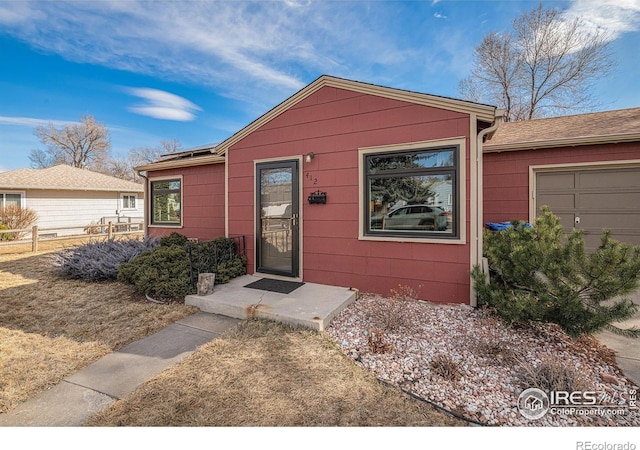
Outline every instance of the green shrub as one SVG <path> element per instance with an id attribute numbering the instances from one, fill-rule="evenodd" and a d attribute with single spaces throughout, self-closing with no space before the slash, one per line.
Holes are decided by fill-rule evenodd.
<path id="1" fill-rule="evenodd" d="M 227 238 L 220 238 L 207 242 L 197 243 L 189 241 L 186 237 L 174 232 L 170 235 L 161 239 L 159 246 L 152 251 L 143 253 L 129 263 L 122 264 L 118 272 L 118 280 L 125 283 L 132 284 L 136 290 L 158 300 L 165 301 L 182 301 L 185 296 L 196 292 L 197 274 L 207 272 L 216 273 L 215 284 L 226 284 L 230 279 L 246 274 L 246 257 L 237 255 L 234 240 Z"/>
<path id="2" fill-rule="evenodd" d="M 160 246 L 167 247 L 174 245 L 182 246 L 183 247 L 189 243 L 189 241 L 187 237 L 183 235 L 173 231 L 170 235 L 162 237 L 159 242 Z"/>
<path id="3" fill-rule="evenodd" d="M 13 233 L 0 233 L 0 241 L 9 241 L 14 239 Z M 0 224 L 0 230 L 7 230 L 11 228 L 5 224 L 1 223 Z"/>
<path id="4" fill-rule="evenodd" d="M 246 266 L 247 260 L 245 256 L 235 257 L 217 265 L 216 272 L 216 284 L 224 284 L 228 282 L 232 279 L 246 274 Z"/>
<path id="5" fill-rule="evenodd" d="M 572 336 L 594 333 L 606 328 L 632 336 L 640 336 L 640 329 L 635 328 L 623 330 L 613 327 L 612 322 L 624 320 L 632 316 L 638 308 L 633 302 L 624 296 L 637 290 L 640 273 L 640 248 L 621 243 L 611 238 L 611 231 L 603 230 L 600 246 L 591 254 L 586 253 L 582 231 L 574 229 L 565 239 L 559 220 L 547 207 L 543 207 L 542 212 L 531 229 L 516 221 L 508 230 L 486 234 L 484 252 L 489 261 L 490 275 L 488 280 L 478 266 L 473 269 L 472 276 L 480 304 L 487 305 L 508 323 L 533 321 L 556 323 Z"/>
<path id="6" fill-rule="evenodd" d="M 117 277 L 118 281 L 133 285 L 137 291 L 160 301 L 183 301 L 185 296 L 192 293 L 189 262 L 186 252 L 182 247 L 175 245 L 169 246 L 160 246 L 151 251 L 145 252 L 141 254 L 133 260 L 120 266 Z"/>

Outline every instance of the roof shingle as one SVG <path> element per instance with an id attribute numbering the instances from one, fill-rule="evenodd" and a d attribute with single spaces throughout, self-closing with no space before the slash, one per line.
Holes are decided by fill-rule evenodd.
<path id="1" fill-rule="evenodd" d="M 540 119 L 502 123 L 494 133 L 492 137 L 484 143 L 484 149 L 490 151 L 517 149 L 551 147 L 565 145 L 577 145 L 603 142 L 609 139 L 613 141 L 636 140 L 640 139 L 640 108 L 625 109 Z"/>
<path id="2" fill-rule="evenodd" d="M 0 188 L 7 189 L 43 189 L 66 190 L 101 191 L 136 192 L 143 192 L 143 185 L 84 169 L 76 168 L 66 165 L 59 165 L 43 169 L 22 169 L 0 173 Z"/>

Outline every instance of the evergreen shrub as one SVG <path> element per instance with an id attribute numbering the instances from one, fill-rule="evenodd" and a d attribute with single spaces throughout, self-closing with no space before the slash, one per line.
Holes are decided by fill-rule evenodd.
<path id="1" fill-rule="evenodd" d="M 472 276 L 480 305 L 486 305 L 508 323 L 525 323 L 529 321 L 537 321 L 557 324 L 572 336 L 595 333 L 604 329 L 635 337 L 640 336 L 640 328 L 620 329 L 611 324 L 629 318 L 637 311 L 638 306 L 625 296 L 638 289 L 640 270 L 640 246 L 632 246 L 612 239 L 610 230 L 603 230 L 600 246 L 592 253 L 586 252 L 582 230 L 574 229 L 566 237 L 557 217 L 546 207 L 542 207 L 542 213 L 531 228 L 519 221 L 505 230 L 486 234 L 484 252 L 489 262 L 489 277 L 478 266 L 473 269 Z"/>
<path id="2" fill-rule="evenodd" d="M 118 275 L 118 280 L 125 283 L 132 284 L 136 290 L 160 301 L 182 301 L 186 295 L 195 294 L 198 273 L 216 273 L 215 284 L 227 283 L 230 279 L 246 274 L 246 257 L 237 254 L 234 239 L 222 238 L 200 243 L 190 241 L 184 236 L 175 232 L 160 239 L 159 246 L 152 251 L 144 253 L 128 263 L 121 266 Z"/>
<path id="3" fill-rule="evenodd" d="M 14 239 L 14 237 L 12 233 L 0 233 L 0 241 L 9 241 Z M 10 229 L 10 227 L 2 223 L 0 223 L 0 231 L 2 230 L 6 230 Z"/>
<path id="4" fill-rule="evenodd" d="M 165 302 L 170 301 L 182 301 L 185 296 L 192 293 L 189 262 L 185 249 L 178 245 L 165 246 L 161 245 L 151 251 L 143 253 L 130 262 L 120 266 L 117 277 L 118 281 L 133 285 L 136 290 L 156 300 Z"/>

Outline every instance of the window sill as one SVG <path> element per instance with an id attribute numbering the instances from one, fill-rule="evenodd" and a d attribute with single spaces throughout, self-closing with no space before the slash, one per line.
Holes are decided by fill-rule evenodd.
<path id="1" fill-rule="evenodd" d="M 363 241 L 394 242 L 419 243 L 428 244 L 443 244 L 464 245 L 467 243 L 465 239 L 459 238 L 412 237 L 410 236 L 403 237 L 397 236 L 379 236 L 363 235 L 361 234 L 357 239 Z"/>
<path id="2" fill-rule="evenodd" d="M 181 224 L 149 224 L 148 227 L 151 228 L 183 228 L 183 225 Z"/>

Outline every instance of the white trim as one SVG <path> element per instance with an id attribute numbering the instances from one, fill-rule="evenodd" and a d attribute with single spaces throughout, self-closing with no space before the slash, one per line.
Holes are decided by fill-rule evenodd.
<path id="1" fill-rule="evenodd" d="M 225 237 L 229 238 L 229 162 L 227 157 L 224 165 L 225 169 L 224 180 L 224 189 L 225 197 L 224 201 L 225 203 L 224 208 L 225 214 L 224 212 L 224 217 Z M 255 176 L 255 170 L 254 172 L 254 178 Z"/>
<path id="2" fill-rule="evenodd" d="M 383 241 L 448 244 L 466 245 L 466 176 L 466 137 L 460 136 L 458 137 L 403 143 L 379 146 L 358 148 L 358 205 L 359 209 L 358 234 L 358 240 L 369 241 Z M 365 214 L 364 195 L 364 179 L 365 175 L 364 156 L 372 154 L 407 150 L 436 148 L 455 145 L 459 148 L 457 174 L 457 184 L 456 188 L 459 195 L 458 216 L 458 238 L 415 237 L 409 235 L 400 237 L 378 236 L 364 235 Z"/>
<path id="3" fill-rule="evenodd" d="M 304 222 L 303 217 L 303 172 L 302 167 L 304 155 L 292 155 L 287 157 L 278 157 L 253 160 L 254 165 L 253 174 L 253 199 L 252 203 L 253 209 L 253 219 L 254 247 L 253 252 L 254 270 L 254 274 L 260 274 L 261 277 L 289 281 L 302 281 L 304 272 L 303 261 L 304 260 L 303 245 L 304 238 L 303 227 Z M 256 200 L 257 196 L 257 182 L 256 178 L 257 174 L 257 165 L 262 163 L 281 162 L 294 161 L 298 161 L 298 186 L 299 196 L 298 203 L 299 207 L 298 244 L 298 270 L 299 272 L 297 277 L 288 277 L 265 273 L 257 271 L 257 237 L 256 233 L 258 220 Z"/>
<path id="4" fill-rule="evenodd" d="M 575 163 L 565 163 L 542 165 L 529 165 L 529 223 L 534 223 L 536 218 L 537 206 L 536 201 L 537 179 L 536 175 L 539 173 L 550 172 L 571 171 L 569 170 L 580 171 L 588 170 L 609 169 L 636 167 L 640 168 L 640 159 L 634 160 L 617 160 L 589 162 Z"/>
<path id="5" fill-rule="evenodd" d="M 501 144 L 495 144 L 487 143 L 483 148 L 484 153 L 492 153 L 508 151 L 514 151 L 544 149 L 551 149 L 561 147 L 573 147 L 590 145 L 613 144 L 633 142 L 640 142 L 640 133 L 635 132 L 631 133 L 626 133 L 597 136 L 571 137 L 567 138 L 522 142 L 516 142 Z"/>
<path id="6" fill-rule="evenodd" d="M 149 222 L 148 227 L 151 228 L 171 228 L 180 229 L 184 228 L 184 182 L 182 173 L 177 175 L 169 176 L 152 177 L 148 178 L 148 186 L 149 198 L 147 203 L 148 207 Z M 166 180 L 180 180 L 180 224 L 152 224 L 153 218 L 153 202 L 151 184 L 158 181 L 163 181 Z"/>
<path id="7" fill-rule="evenodd" d="M 482 176 L 480 172 L 482 165 L 481 155 L 478 150 L 478 140 L 477 119 L 475 115 L 470 115 L 470 145 L 471 149 L 470 164 L 470 245 L 470 271 L 478 264 L 483 254 L 482 245 L 482 230 L 479 229 L 482 222 Z M 476 293 L 474 287 L 473 282 L 469 277 L 470 289 L 470 296 L 469 301 L 471 306 L 477 306 Z"/>

